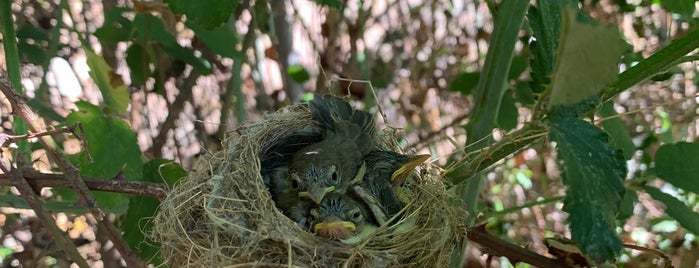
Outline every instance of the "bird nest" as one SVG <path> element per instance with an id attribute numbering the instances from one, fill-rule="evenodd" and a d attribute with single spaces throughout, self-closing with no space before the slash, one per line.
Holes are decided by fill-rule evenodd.
<path id="1" fill-rule="evenodd" d="M 279 143 L 288 141 L 288 133 L 302 133 L 308 142 L 322 138 L 322 131 L 305 106 L 292 106 L 267 115 L 263 119 L 244 125 L 232 133 L 224 142 L 224 149 L 206 160 L 206 167 L 195 170 L 172 190 L 162 204 L 154 220 L 154 229 L 150 237 L 162 244 L 161 252 L 163 260 L 172 267 L 245 267 L 249 266 L 280 267 L 396 267 L 404 266 L 439 267 L 447 266 L 452 253 L 465 236 L 463 225 L 466 216 L 454 205 L 456 199 L 447 189 L 435 169 L 427 165 L 420 166 L 409 179 L 410 202 L 393 219 L 358 241 L 348 244 L 318 236 L 294 222 L 277 209 L 261 173 L 263 160 L 278 155 Z M 378 149 L 400 151 L 390 130 L 375 136 Z"/>

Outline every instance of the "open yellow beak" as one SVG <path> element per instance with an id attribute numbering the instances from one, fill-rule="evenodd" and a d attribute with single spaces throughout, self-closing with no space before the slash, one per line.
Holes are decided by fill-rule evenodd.
<path id="1" fill-rule="evenodd" d="M 335 221 L 333 222 L 324 222 L 315 224 L 313 228 L 315 233 L 321 236 L 329 238 L 338 238 L 343 239 L 348 237 L 357 229 L 354 223 L 346 221 Z"/>
<path id="2" fill-rule="evenodd" d="M 430 155 L 426 154 L 422 155 L 413 156 L 410 161 L 402 166 L 393 173 L 391 177 L 391 182 L 394 184 L 399 183 L 405 180 L 413 169 L 431 157 Z"/>

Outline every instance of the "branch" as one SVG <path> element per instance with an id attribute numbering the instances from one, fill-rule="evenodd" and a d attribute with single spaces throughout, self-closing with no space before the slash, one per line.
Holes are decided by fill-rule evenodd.
<path id="1" fill-rule="evenodd" d="M 481 226 L 469 227 L 467 234 L 467 238 L 472 241 L 477 243 L 482 246 L 485 253 L 492 255 L 506 257 L 511 263 L 515 264 L 519 262 L 527 263 L 537 267 L 567 268 L 569 266 L 557 260 L 552 259 L 516 245 L 510 243 L 488 233 L 484 225 L 479 225 Z"/>
<path id="2" fill-rule="evenodd" d="M 25 180 L 20 172 L 16 169 L 9 169 L 3 165 L 0 165 L 0 169 L 6 174 L 4 174 L 9 179 L 18 190 L 23 198 L 35 212 L 45 228 L 51 233 L 54 240 L 58 247 L 64 252 L 65 252 L 69 259 L 75 262 L 78 266 L 86 268 L 90 267 L 86 261 L 81 255 L 72 242 L 62 230 L 58 228 L 54 219 L 50 212 L 46 208 L 40 198 L 32 188 L 30 184 Z"/>
<path id="3" fill-rule="evenodd" d="M 138 181 L 132 181 L 120 179 L 87 178 L 83 177 L 84 182 L 90 190 L 104 191 L 109 192 L 147 196 L 154 197 L 161 201 L 166 197 L 168 190 L 168 186 L 160 183 L 153 183 Z M 71 185 L 63 174 L 57 174 L 41 173 L 35 170 L 30 169 L 22 173 L 23 178 L 31 185 L 36 192 L 45 187 L 60 188 L 71 188 Z M 0 174 L 0 186 L 17 186 L 17 183 L 10 174 Z"/>
<path id="4" fill-rule="evenodd" d="M 104 215 L 104 213 L 97 205 L 96 200 L 86 185 L 81 178 L 78 169 L 70 163 L 66 157 L 56 149 L 55 144 L 50 137 L 45 136 L 36 137 L 42 145 L 50 159 L 54 161 L 58 167 L 63 173 L 70 186 L 76 193 L 80 201 L 84 204 L 99 223 L 99 227 L 104 229 L 113 243 L 115 247 L 123 257 L 129 267 L 145 267 L 145 264 L 139 259 L 137 254 L 130 249 L 118 230 Z M 29 130 L 33 133 L 47 132 L 42 119 L 31 110 L 22 97 L 10 85 L 4 73 L 0 73 L 0 90 L 8 100 L 12 107 L 13 113 L 23 119 L 28 124 Z M 43 221 L 48 227 L 56 223 Z M 38 216 L 42 211 L 36 209 L 42 209 L 37 207 L 35 210 Z M 17 179 L 23 180 L 23 177 L 18 174 Z"/>

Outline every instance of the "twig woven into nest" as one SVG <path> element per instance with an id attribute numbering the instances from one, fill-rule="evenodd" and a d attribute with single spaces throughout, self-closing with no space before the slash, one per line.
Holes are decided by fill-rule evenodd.
<path id="1" fill-rule="evenodd" d="M 413 198 L 397 216 L 399 220 L 388 223 L 360 241 L 349 245 L 314 235 L 292 221 L 277 209 L 260 174 L 260 157 L 270 155 L 286 134 L 300 131 L 314 135 L 321 135 L 319 128 L 305 106 L 293 106 L 268 115 L 256 122 L 249 123 L 240 128 L 224 141 L 224 149 L 209 159 L 207 168 L 194 171 L 171 191 L 154 219 L 154 230 L 150 237 L 162 244 L 162 259 L 172 267 L 246 267 L 251 266 L 276 267 L 443 267 L 447 265 L 452 251 L 465 236 L 463 225 L 465 215 L 447 203 L 454 200 L 439 177 L 428 167 L 421 167 L 423 171 L 413 177 L 409 188 Z M 384 135 L 375 139 L 380 149 L 399 151 L 392 135 Z"/>

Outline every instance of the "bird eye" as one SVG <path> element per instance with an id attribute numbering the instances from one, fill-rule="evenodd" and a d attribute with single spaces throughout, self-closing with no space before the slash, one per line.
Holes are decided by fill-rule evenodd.
<path id="1" fill-rule="evenodd" d="M 359 211 L 356 210 L 351 212 L 350 216 L 354 221 L 358 221 L 361 220 L 361 215 L 360 211 Z"/>
<path id="2" fill-rule="evenodd" d="M 337 182 L 338 180 L 338 176 L 337 172 L 333 172 L 331 176 L 331 180 L 334 182 Z"/>
<path id="3" fill-rule="evenodd" d="M 299 183 L 297 179 L 291 179 L 291 185 L 292 189 L 297 190 L 299 187 Z"/>

